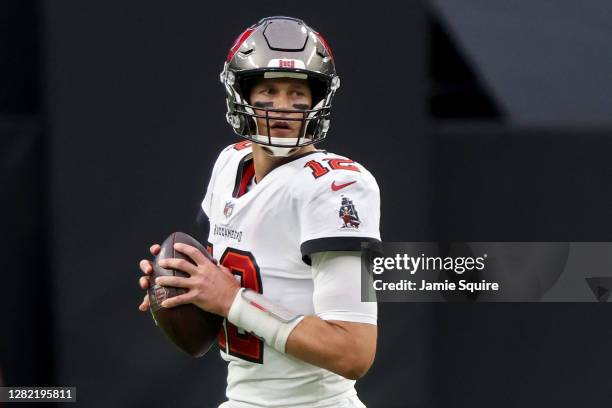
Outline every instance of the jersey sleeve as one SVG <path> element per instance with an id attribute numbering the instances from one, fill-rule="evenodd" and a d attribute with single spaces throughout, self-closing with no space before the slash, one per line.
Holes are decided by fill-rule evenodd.
<path id="1" fill-rule="evenodd" d="M 316 180 L 313 187 L 309 192 L 300 212 L 300 247 L 302 258 L 307 264 L 311 264 L 310 255 L 317 252 L 334 251 L 360 251 L 362 242 L 380 243 L 379 223 L 380 219 L 380 192 L 374 177 L 363 168 L 361 172 L 350 172 L 346 171 L 332 178 Z"/>
<path id="2" fill-rule="evenodd" d="M 227 146 L 223 149 L 218 156 L 213 167 L 212 173 L 208 184 L 204 198 L 201 204 L 201 211 L 207 216 L 205 217 L 210 218 L 213 195 L 214 188 L 217 178 L 217 176 L 223 166 L 224 166 L 233 150 L 238 150 L 235 146 L 246 145 L 243 143 L 238 143 Z M 199 218 L 203 215 L 198 215 Z"/>
<path id="3" fill-rule="evenodd" d="M 203 201 L 202 200 L 200 211 L 204 214 L 200 214 L 197 216 L 201 219 L 205 217 L 210 218 L 214 186 L 216 178 L 216 172 L 218 165 L 218 159 L 214 166 L 206 191 Z"/>

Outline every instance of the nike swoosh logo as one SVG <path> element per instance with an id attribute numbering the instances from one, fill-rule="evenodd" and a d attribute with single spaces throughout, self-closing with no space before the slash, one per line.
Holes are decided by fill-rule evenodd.
<path id="1" fill-rule="evenodd" d="M 336 185 L 334 180 L 331 185 L 332 192 L 333 191 L 338 191 L 342 189 L 355 183 L 356 183 L 356 181 L 352 181 L 347 183 Z"/>

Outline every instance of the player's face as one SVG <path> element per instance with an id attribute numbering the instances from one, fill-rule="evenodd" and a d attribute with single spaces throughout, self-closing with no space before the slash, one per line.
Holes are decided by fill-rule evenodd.
<path id="1" fill-rule="evenodd" d="M 251 90 L 249 99 L 251 104 L 256 107 L 290 110 L 309 110 L 312 106 L 312 94 L 307 81 L 303 79 L 289 78 L 277 78 L 273 79 L 262 79 L 257 82 Z M 301 121 L 291 120 L 286 119 L 301 119 L 305 116 L 301 113 L 275 112 L 269 112 L 270 137 L 298 137 L 302 123 Z M 268 135 L 268 124 L 265 118 L 256 118 L 260 135 Z M 259 115 L 265 116 L 265 111 L 256 109 L 255 112 Z"/>

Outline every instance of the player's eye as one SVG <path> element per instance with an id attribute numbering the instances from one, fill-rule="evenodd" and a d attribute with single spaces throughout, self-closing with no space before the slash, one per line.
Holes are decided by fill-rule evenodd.
<path id="1" fill-rule="evenodd" d="M 276 93 L 276 90 L 273 88 L 264 88 L 261 93 L 265 95 L 272 95 Z"/>

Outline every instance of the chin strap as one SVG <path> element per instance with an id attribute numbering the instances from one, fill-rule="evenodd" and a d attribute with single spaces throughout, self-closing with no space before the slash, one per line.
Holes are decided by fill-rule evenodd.
<path id="1" fill-rule="evenodd" d="M 287 157 L 299 150 L 301 146 L 295 146 L 298 142 L 298 138 L 292 138 L 270 137 L 262 135 L 255 135 L 251 137 L 271 156 L 278 157 Z M 287 147 L 270 146 L 266 144 L 270 142 L 279 145 L 287 145 Z"/>
<path id="2" fill-rule="evenodd" d="M 285 353 L 287 339 L 292 331 L 304 317 L 273 303 L 262 295 L 249 289 L 241 288 L 237 294 L 230 308 L 227 319 L 231 323 L 264 340 L 269 346 L 282 353 Z"/>
<path id="3" fill-rule="evenodd" d="M 271 156 L 276 157 L 286 157 L 290 156 L 298 150 L 299 150 L 299 147 L 295 148 L 286 148 L 270 146 L 262 145 L 263 149 L 267 153 Z"/>

